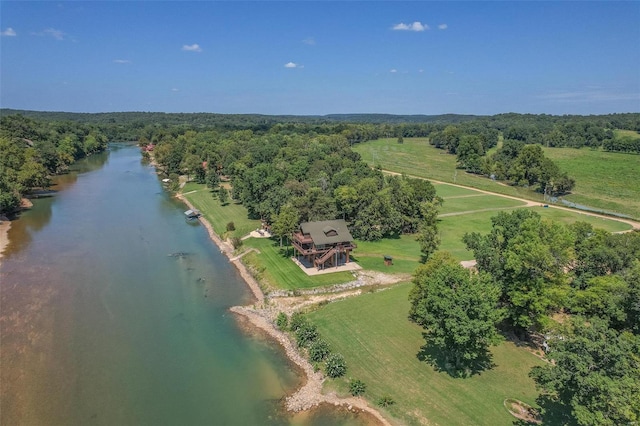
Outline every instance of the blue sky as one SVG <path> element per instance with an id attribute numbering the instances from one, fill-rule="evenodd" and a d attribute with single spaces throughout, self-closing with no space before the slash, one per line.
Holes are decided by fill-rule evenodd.
<path id="1" fill-rule="evenodd" d="M 640 112 L 640 2 L 418 2 L 380 1 L 264 2 L 114 1 L 106 2 L 0 1 L 0 106 L 8 108 L 81 112 L 138 111 L 288 114 L 373 113 L 412 114 L 493 114 L 507 112 L 560 114 L 597 114 L 617 112 Z"/>

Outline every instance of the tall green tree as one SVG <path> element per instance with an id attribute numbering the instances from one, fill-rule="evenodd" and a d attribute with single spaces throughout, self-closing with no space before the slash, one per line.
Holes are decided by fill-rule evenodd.
<path id="1" fill-rule="evenodd" d="M 421 262 L 426 262 L 429 258 L 437 249 L 440 243 L 440 238 L 437 225 L 437 218 L 439 207 L 443 200 L 437 197 L 432 201 L 428 201 L 421 204 L 420 206 L 422 217 L 422 221 L 420 222 L 416 239 L 419 243 L 422 256 Z"/>
<path id="2" fill-rule="evenodd" d="M 534 367 L 530 374 L 542 392 L 539 402 L 550 424 L 563 424 L 574 422 L 583 426 L 608 426 L 637 424 L 640 419 L 640 337 L 627 332 L 620 333 L 608 327 L 606 321 L 596 318 L 591 318 L 587 321 L 578 317 L 570 321 L 570 326 L 560 331 L 550 342 L 550 351 L 548 357 L 555 361 L 544 366 Z M 550 408 L 559 403 L 571 415 L 570 419 L 550 419 L 554 412 Z"/>
<path id="3" fill-rule="evenodd" d="M 218 191 L 218 197 L 222 206 L 228 203 L 229 199 L 229 192 L 226 188 L 220 187 Z"/>
<path id="4" fill-rule="evenodd" d="M 451 371 L 457 375 L 465 375 L 476 370 L 486 368 L 489 360 L 488 347 L 500 341 L 496 326 L 503 316 L 503 311 L 497 307 L 501 289 L 493 282 L 490 275 L 483 273 L 477 274 L 463 268 L 449 252 L 437 252 L 426 264 L 418 267 L 414 275 L 413 282 L 414 286 L 409 294 L 410 306 L 409 319 L 424 328 L 427 347 L 435 347 L 444 357 L 445 368 L 450 365 Z M 432 361 L 439 363 L 437 357 Z"/>
<path id="5" fill-rule="evenodd" d="M 501 212 L 492 218 L 492 231 L 485 236 L 478 233 L 465 234 L 463 239 L 468 249 L 473 250 L 478 269 L 491 274 L 501 288 L 501 303 L 506 308 L 508 321 L 522 337 L 529 331 L 544 328 L 550 312 L 564 305 L 570 279 L 565 272 L 574 259 L 574 234 L 561 224 L 543 219 L 535 212 L 525 209 L 520 209 L 510 213 Z"/>
<path id="6" fill-rule="evenodd" d="M 283 238 L 288 238 L 295 232 L 299 225 L 300 216 L 296 208 L 289 204 L 286 204 L 280 209 L 280 213 L 276 216 L 271 227 L 272 233 L 280 239 L 280 246 L 282 247 Z"/>

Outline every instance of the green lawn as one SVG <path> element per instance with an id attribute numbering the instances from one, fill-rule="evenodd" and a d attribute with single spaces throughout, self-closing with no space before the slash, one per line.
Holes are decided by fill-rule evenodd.
<path id="1" fill-rule="evenodd" d="M 216 194 L 212 194 L 210 190 L 204 185 L 190 182 L 183 188 L 182 192 L 187 199 L 197 208 L 212 225 L 216 233 L 224 238 L 227 236 L 235 236 L 241 237 L 260 227 L 261 223 L 259 220 L 248 219 L 246 208 L 240 204 L 236 204 L 232 202 L 222 206 Z M 227 235 L 226 226 L 228 222 L 233 222 L 237 230 Z"/>
<path id="2" fill-rule="evenodd" d="M 544 148 L 545 155 L 557 163 L 560 168 L 565 171 L 577 181 L 572 194 L 563 198 L 576 203 L 586 205 L 600 209 L 623 213 L 640 220 L 640 164 L 640 155 L 627 153 L 617 153 L 586 149 L 560 148 Z"/>
<path id="3" fill-rule="evenodd" d="M 456 159 L 455 155 L 448 154 L 443 150 L 435 148 L 428 143 L 428 138 L 404 138 L 404 144 L 397 144 L 397 139 L 380 139 L 354 145 L 353 150 L 361 154 L 363 160 L 376 166 L 380 165 L 383 169 L 415 176 L 463 185 L 508 195 L 530 199 L 538 201 L 543 199 L 542 195 L 538 193 L 525 188 L 509 186 L 480 176 L 466 173 L 461 170 L 456 169 Z"/>
<path id="4" fill-rule="evenodd" d="M 497 210 L 501 209 L 525 206 L 526 203 L 517 200 L 486 194 L 478 193 L 478 196 L 469 196 L 458 198 L 445 198 L 444 202 L 440 209 L 440 214 L 446 214 L 482 210 L 493 209 Z"/>
<path id="5" fill-rule="evenodd" d="M 629 130 L 617 129 L 613 131 L 616 138 L 627 137 L 629 137 L 633 139 L 640 139 L 640 133 L 636 132 L 637 131 Z"/>
<path id="6" fill-rule="evenodd" d="M 413 273 L 419 262 L 421 255 L 419 245 L 414 235 L 403 235 L 397 238 L 390 238 L 372 242 L 356 240 L 357 248 L 353 253 L 354 259 L 364 269 L 371 270 L 375 270 L 387 273 Z M 393 257 L 393 264 L 389 266 L 384 265 L 384 256 L 387 255 Z"/>
<path id="7" fill-rule="evenodd" d="M 534 207 L 535 211 L 539 213 L 542 217 L 568 224 L 578 221 L 586 222 L 592 224 L 594 227 L 603 229 L 609 232 L 618 232 L 632 229 L 631 225 L 611 219 L 608 219 L 591 216 L 581 213 L 571 211 L 549 208 Z"/>
<path id="8" fill-rule="evenodd" d="M 262 239 L 250 238 L 244 241 L 243 247 L 240 251 L 251 247 L 258 249 L 260 253 L 251 252 L 243 257 L 243 262 L 251 266 L 259 272 L 259 278 L 262 283 L 272 288 L 281 289 L 291 289 L 310 288 L 343 283 L 354 280 L 354 276 L 349 272 L 341 272 L 312 276 L 306 275 L 290 258 L 293 252 L 291 246 L 289 249 L 289 257 L 282 252 L 279 246 L 279 242 L 268 239 Z"/>
<path id="9" fill-rule="evenodd" d="M 467 379 L 455 379 L 444 372 L 436 372 L 432 366 L 418 359 L 417 355 L 424 343 L 421 333 L 421 328 L 409 322 L 407 316 L 409 308 L 408 293 L 412 284 L 407 283 L 376 293 L 371 293 L 329 304 L 309 314 L 309 319 L 318 326 L 320 333 L 330 344 L 334 351 L 342 353 L 348 365 L 346 377 L 332 382 L 329 386 L 347 394 L 347 378 L 360 379 L 367 384 L 366 396 L 372 403 L 382 396 L 389 395 L 397 402 L 387 410 L 390 414 L 407 424 L 476 425 L 512 425 L 514 420 L 502 405 L 505 398 L 516 398 L 534 406 L 537 394 L 533 382 L 528 376 L 530 368 L 541 363 L 537 357 L 509 342 L 504 343 L 492 349 L 494 368 Z"/>
<path id="10" fill-rule="evenodd" d="M 471 189 L 464 188 L 448 184 L 436 183 L 435 182 L 434 186 L 436 190 L 436 194 L 441 197 L 445 199 L 452 197 L 466 196 L 471 195 L 481 195 L 478 191 Z"/>

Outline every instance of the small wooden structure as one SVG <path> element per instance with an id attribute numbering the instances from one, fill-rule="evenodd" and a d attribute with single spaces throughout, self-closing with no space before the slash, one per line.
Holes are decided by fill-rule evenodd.
<path id="1" fill-rule="evenodd" d="M 323 269 L 329 266 L 338 266 L 341 262 L 350 263 L 350 252 L 357 247 L 353 242 L 353 238 L 348 230 L 345 220 L 334 220 L 302 223 L 298 232 L 294 233 L 292 243 L 299 256 L 305 257 L 309 263 L 319 269 Z"/>

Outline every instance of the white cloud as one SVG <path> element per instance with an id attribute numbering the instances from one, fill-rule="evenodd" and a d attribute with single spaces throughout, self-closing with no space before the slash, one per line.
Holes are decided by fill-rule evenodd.
<path id="1" fill-rule="evenodd" d="M 11 36 L 9 37 L 17 36 L 17 33 L 10 27 L 9 26 L 6 30 L 0 33 L 1 36 Z"/>
<path id="2" fill-rule="evenodd" d="M 397 73 L 397 69 L 392 69 L 388 72 L 393 73 Z"/>
<path id="3" fill-rule="evenodd" d="M 202 51 L 202 48 L 196 43 L 197 44 L 187 45 L 183 45 L 182 49 L 183 51 L 200 52 Z"/>
<path id="4" fill-rule="evenodd" d="M 177 88 L 172 88 L 171 91 L 174 92 L 179 92 L 179 89 Z"/>
<path id="5" fill-rule="evenodd" d="M 295 62 L 289 62 L 284 65 L 285 68 L 291 68 L 289 69 L 296 68 L 304 68 L 304 65 L 293 63 Z"/>
<path id="6" fill-rule="evenodd" d="M 446 24 L 439 24 L 438 27 L 438 29 L 442 30 L 446 30 L 448 27 L 448 25 Z"/>
<path id="7" fill-rule="evenodd" d="M 122 59 L 116 59 L 112 62 L 119 64 L 128 64 L 132 62 L 130 60 Z"/>
<path id="8" fill-rule="evenodd" d="M 52 37 L 57 40 L 64 40 L 64 36 L 65 34 L 61 30 L 57 30 L 52 28 L 48 28 L 43 31 L 43 35 L 47 35 Z"/>
<path id="9" fill-rule="evenodd" d="M 30 33 L 31 35 L 40 36 L 48 36 L 52 37 L 57 40 L 64 40 L 65 38 L 65 34 L 63 31 L 51 28 L 47 28 L 41 32 L 34 32 Z"/>
<path id="10" fill-rule="evenodd" d="M 315 39 L 313 37 L 309 37 L 301 41 L 304 42 L 302 43 L 309 45 L 315 45 L 316 43 Z"/>
<path id="11" fill-rule="evenodd" d="M 397 24 L 392 27 L 393 30 L 406 31 L 423 32 L 421 31 L 429 30 L 429 26 L 427 24 L 423 24 L 419 21 L 416 21 L 410 24 L 401 23 Z"/>

